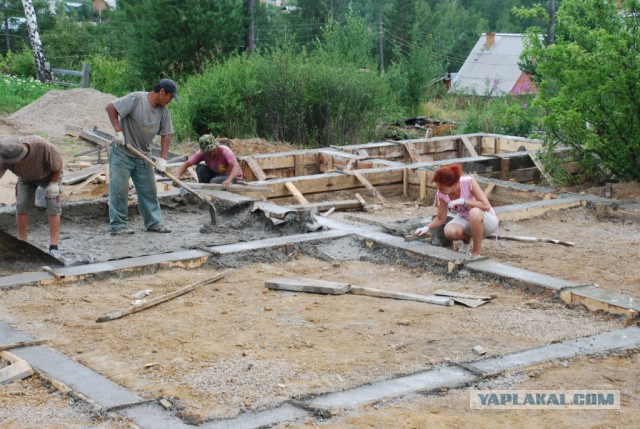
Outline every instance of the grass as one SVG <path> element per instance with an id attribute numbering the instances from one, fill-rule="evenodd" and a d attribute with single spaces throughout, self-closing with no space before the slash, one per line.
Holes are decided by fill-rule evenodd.
<path id="1" fill-rule="evenodd" d="M 49 91 L 53 89 L 60 89 L 53 85 L 43 83 L 34 79 L 13 76 L 4 74 L 0 74 L 0 115 L 8 115 L 13 113 L 25 106 L 36 100 Z"/>

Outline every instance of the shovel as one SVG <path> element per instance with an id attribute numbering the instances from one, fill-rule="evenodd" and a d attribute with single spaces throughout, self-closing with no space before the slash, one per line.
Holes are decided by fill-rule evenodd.
<path id="1" fill-rule="evenodd" d="M 217 212 L 215 207 L 212 201 L 196 191 L 186 184 L 170 173 L 165 171 L 166 172 L 159 172 L 164 175 L 173 181 L 177 185 L 182 188 L 183 188 L 208 205 L 210 214 L 211 221 L 212 225 L 217 226 Z M 155 167 L 155 162 L 151 159 L 135 148 L 125 142 L 123 146 L 134 154 L 139 157 L 152 166 Z"/>

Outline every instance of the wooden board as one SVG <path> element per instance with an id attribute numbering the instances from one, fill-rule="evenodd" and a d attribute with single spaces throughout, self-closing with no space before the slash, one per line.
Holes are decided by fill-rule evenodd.
<path id="1" fill-rule="evenodd" d="M 225 277 L 233 271 L 231 268 L 216 275 L 201 281 L 153 299 L 142 305 L 119 311 L 101 317 L 96 320 L 97 323 L 118 319 L 127 315 L 139 312 L 164 302 L 192 291 L 199 287 L 216 281 Z"/>
<path id="2" fill-rule="evenodd" d="M 62 185 L 70 185 L 81 182 L 94 175 L 97 173 L 103 174 L 105 170 L 105 166 L 101 164 L 96 164 L 75 172 L 67 173 L 63 174 L 62 179 Z"/>
<path id="3" fill-rule="evenodd" d="M 266 174 L 257 162 L 252 156 L 247 156 L 249 157 L 244 158 L 244 160 L 252 171 L 256 178 L 261 181 L 266 180 L 267 178 Z"/>
<path id="4" fill-rule="evenodd" d="M 274 278 L 265 282 L 265 287 L 272 290 L 284 290 L 298 292 L 316 293 L 323 294 L 339 295 L 347 293 L 350 289 L 350 285 L 346 283 L 340 283 L 314 279 L 304 278 Z"/>
<path id="5" fill-rule="evenodd" d="M 369 181 L 362 175 L 358 173 L 354 173 L 354 175 L 358 180 L 361 183 L 383 204 L 387 203 L 386 202 L 385 198 L 381 195 L 379 191 L 377 191 Z"/>
<path id="6" fill-rule="evenodd" d="M 438 290 L 434 292 L 433 291 L 434 295 L 442 296 L 446 296 L 454 298 L 465 298 L 479 300 L 490 300 L 494 298 L 491 296 L 479 296 L 468 294 L 451 291 L 443 290 Z"/>
<path id="7" fill-rule="evenodd" d="M 34 372 L 30 364 L 17 356 L 7 352 L 0 352 L 0 358 L 13 363 L 5 368 L 0 369 L 0 386 L 6 385 L 14 381 L 23 379 L 32 375 Z"/>
<path id="8" fill-rule="evenodd" d="M 475 149 L 471 143 L 468 137 L 462 134 L 461 139 L 461 140 L 464 145 L 466 149 L 469 153 L 471 157 L 478 157 L 478 155 Z"/>
<path id="9" fill-rule="evenodd" d="M 304 204 L 306 205 L 310 203 L 306 200 L 306 199 L 300 192 L 293 183 L 289 182 L 286 182 L 285 185 L 286 187 L 300 204 Z"/>
<path id="10" fill-rule="evenodd" d="M 529 156 L 536 166 L 540 171 L 541 175 L 544 177 L 547 182 L 547 183 L 551 183 L 553 178 L 550 175 L 546 173 L 544 167 L 537 157 L 535 151 L 528 151 Z"/>
<path id="11" fill-rule="evenodd" d="M 413 294 L 393 291 L 384 290 L 366 287 L 351 285 L 350 293 L 357 295 L 364 295 L 372 297 L 397 299 L 402 300 L 407 300 L 427 303 L 446 306 L 453 306 L 454 304 L 453 300 L 449 298 L 436 296 L 430 296 Z"/>

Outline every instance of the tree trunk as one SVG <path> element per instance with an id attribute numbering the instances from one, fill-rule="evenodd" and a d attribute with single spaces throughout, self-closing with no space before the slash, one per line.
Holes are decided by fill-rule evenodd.
<path id="1" fill-rule="evenodd" d="M 253 53 L 255 49 L 255 7 L 254 0 L 246 0 L 246 8 L 249 18 L 249 23 L 247 32 L 245 36 L 245 49 L 247 53 Z"/>
<path id="2" fill-rule="evenodd" d="M 29 36 L 34 55 L 37 77 L 41 82 L 45 82 L 51 80 L 51 75 L 49 71 L 47 71 L 45 66 L 46 60 L 43 52 L 42 43 L 39 34 L 36 15 L 33 4 L 31 0 L 22 0 L 23 5 L 28 27 Z"/>

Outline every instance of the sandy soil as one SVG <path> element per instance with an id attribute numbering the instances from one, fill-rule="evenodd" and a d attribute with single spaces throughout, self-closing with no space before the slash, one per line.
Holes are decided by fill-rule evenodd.
<path id="1" fill-rule="evenodd" d="M 321 260 L 294 251 L 275 260 L 253 263 L 235 269 L 228 277 L 158 306 L 113 322 L 95 323 L 98 317 L 130 306 L 135 292 L 152 288 L 152 298 L 218 273 L 212 265 L 189 270 L 177 268 L 47 287 L 26 287 L 1 292 L 0 319 L 37 338 L 49 339 L 51 346 L 146 398 L 165 397 L 176 400 L 181 416 L 192 423 L 272 406 L 287 399 L 341 390 L 369 382 L 427 369 L 448 360 L 463 362 L 479 359 L 470 349 L 479 344 L 492 356 L 625 327 L 625 320 L 568 307 L 545 296 L 528 294 L 485 280 L 437 276 L 420 267 L 407 269 L 400 259 L 382 261 L 358 260 L 360 244 L 341 239 L 327 246 L 352 247 L 355 261 Z M 478 388 L 539 389 L 620 389 L 623 408 L 610 411 L 481 411 L 469 409 L 469 389 L 457 389 L 426 396 L 417 395 L 334 414 L 328 422 L 315 419 L 279 427 L 301 428 L 552 427 L 633 427 L 640 416 L 640 393 L 637 382 L 638 350 L 617 356 L 601 356 L 549 363 L 485 382 Z M 485 241 L 484 255 L 502 262 L 578 282 L 594 282 L 603 288 L 640 297 L 640 270 L 633 261 L 639 260 L 640 228 L 637 224 L 600 219 L 587 208 L 552 213 L 526 221 L 502 223 L 501 233 L 554 238 L 575 242 L 575 247 L 502 241 Z M 19 428 L 61 427 L 128 427 L 114 415 L 105 421 L 32 377 L 0 388 L 0 422 L 3 427 Z M 497 297 L 491 303 L 477 308 L 447 307 L 350 295 L 334 296 L 268 291 L 263 282 L 275 277 L 307 277 L 424 294 L 443 289 Z M 356 214 L 388 222 L 430 216 L 432 208 L 392 199 L 391 205 L 375 212 Z M 615 197 L 640 201 L 639 184 L 615 185 Z M 13 204 L 13 180 L 8 173 L 0 182 L 0 203 Z M 41 131 L 63 146 L 78 143 L 58 135 L 59 123 Z M 27 133 L 6 118 L 0 122 L 0 135 Z M 235 150 L 263 152 L 280 145 L 257 141 Z M 38 109 L 31 108 L 32 122 L 39 122 Z M 602 188 L 586 188 L 585 192 L 602 193 Z M 87 116 L 78 108 L 78 116 L 83 122 Z M 333 213 L 336 219 L 344 219 L 344 213 Z"/>

